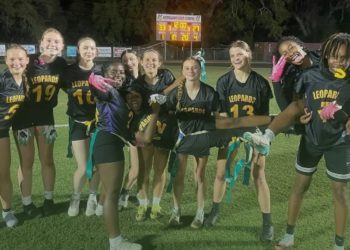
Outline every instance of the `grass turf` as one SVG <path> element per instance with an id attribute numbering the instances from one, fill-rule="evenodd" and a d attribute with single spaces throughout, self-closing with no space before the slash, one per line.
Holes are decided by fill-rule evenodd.
<path id="1" fill-rule="evenodd" d="M 273 243 L 260 243 L 259 238 L 262 218 L 259 208 L 254 186 L 251 181 L 249 187 L 243 186 L 239 180 L 234 189 L 232 204 L 222 203 L 220 218 L 215 227 L 208 229 L 194 230 L 189 227 L 196 210 L 195 187 L 192 178 L 192 168 L 189 162 L 183 199 L 183 213 L 184 227 L 177 229 L 171 229 L 167 227 L 167 223 L 172 205 L 172 198 L 170 194 L 165 193 L 161 203 L 165 216 L 157 221 L 136 222 L 134 218 L 136 210 L 134 205 L 130 204 L 129 208 L 121 212 L 121 224 L 122 232 L 126 237 L 143 245 L 143 249 L 223 249 L 252 250 L 273 249 Z M 67 217 L 67 213 L 72 187 L 72 176 L 75 169 L 75 159 L 66 159 L 66 150 L 68 129 L 64 127 L 58 129 L 59 136 L 55 145 L 55 160 L 57 172 L 55 191 L 56 214 L 46 218 L 30 220 L 23 220 L 20 193 L 17 185 L 16 174 L 18 164 L 18 156 L 14 146 L 12 148 L 12 178 L 14 185 L 13 207 L 20 220 L 20 225 L 14 229 L 7 229 L 2 221 L 0 223 L 0 250 L 49 249 L 82 249 L 87 250 L 108 249 L 108 242 L 102 219 L 95 216 L 87 218 L 84 214 L 85 202 L 81 203 L 80 215 L 74 218 Z M 332 198 L 329 181 L 324 173 L 325 167 L 322 160 L 309 191 L 306 195 L 296 228 L 295 249 L 331 249 L 334 237 L 334 226 Z M 295 174 L 294 165 L 299 138 L 295 136 L 289 136 L 279 135 L 273 143 L 271 152 L 266 161 L 266 174 L 271 193 L 272 213 L 276 238 L 283 235 L 286 223 L 288 198 Z M 210 210 L 215 172 L 216 149 L 213 149 L 206 170 L 207 194 L 205 210 L 207 214 Z M 43 191 L 40 170 L 40 166 L 37 157 L 34 165 L 33 188 L 33 202 L 38 206 L 42 205 L 42 195 Z M 55 111 L 56 124 L 67 124 L 66 107 L 66 95 L 61 91 L 58 105 Z M 228 67 L 207 66 L 208 76 L 208 83 L 214 86 L 219 76 L 228 71 Z M 275 101 L 271 101 L 271 113 L 279 112 Z M 177 77 L 179 74 L 179 65 L 170 67 Z M 257 71 L 267 77 L 268 69 L 257 69 Z M 126 170 L 129 168 L 126 161 Z"/>

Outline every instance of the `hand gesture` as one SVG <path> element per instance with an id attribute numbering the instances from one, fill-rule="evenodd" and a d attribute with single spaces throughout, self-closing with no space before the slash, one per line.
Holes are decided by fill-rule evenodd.
<path id="1" fill-rule="evenodd" d="M 286 64 L 286 60 L 284 56 L 281 56 L 276 64 L 276 58 L 274 55 L 272 58 L 273 69 L 272 67 L 272 73 L 270 78 L 272 81 L 273 82 L 279 82 L 283 73 Z"/>
<path id="2" fill-rule="evenodd" d="M 96 88 L 97 89 L 104 93 L 106 93 L 111 87 L 117 83 L 113 80 L 108 78 L 103 78 L 105 77 L 98 75 L 93 74 L 95 73 L 91 73 L 88 79 L 89 84 L 90 84 Z"/>
<path id="3" fill-rule="evenodd" d="M 342 108 L 340 105 L 338 105 L 335 101 L 330 103 L 324 107 L 322 109 L 320 112 L 320 116 L 322 120 L 326 120 L 326 121 L 330 119 L 334 119 L 334 116 L 335 112 L 336 112 Z"/>

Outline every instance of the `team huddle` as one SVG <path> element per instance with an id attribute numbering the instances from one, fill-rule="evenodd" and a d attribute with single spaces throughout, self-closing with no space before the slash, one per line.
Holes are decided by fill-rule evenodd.
<path id="1" fill-rule="evenodd" d="M 161 206 L 161 200 L 167 180 L 166 167 L 171 167 L 171 176 L 168 188 L 173 190 L 173 208 L 168 222 L 170 227 L 178 227 L 181 223 L 183 195 L 188 156 L 194 156 L 194 181 L 196 185 L 197 211 L 190 226 L 195 229 L 215 226 L 220 213 L 220 207 L 226 188 L 226 181 L 230 172 L 228 165 L 236 155 L 241 141 L 250 146 L 252 156 L 247 164 L 248 173 L 253 179 L 262 216 L 261 241 L 272 241 L 274 237 L 269 188 L 265 175 L 265 158 L 269 154 L 271 142 L 278 133 L 288 130 L 301 136 L 296 165 L 296 180 L 289 199 L 287 228 L 285 234 L 276 244 L 275 249 L 287 249 L 294 245 L 294 230 L 304 195 L 311 183 L 312 177 L 323 155 L 326 161 L 327 175 L 332 183 L 335 211 L 335 250 L 344 250 L 346 222 L 348 213 L 347 196 L 347 182 L 350 178 L 350 123 L 348 117 L 350 106 L 347 95 L 350 84 L 347 75 L 350 63 L 350 34 L 338 33 L 331 36 L 324 42 L 321 51 L 308 51 L 300 40 L 294 36 L 283 37 L 277 45 L 276 54 L 279 59 L 276 64 L 274 56 L 271 79 L 273 91 L 266 79 L 251 68 L 252 52 L 247 42 L 237 40 L 230 45 L 229 52 L 232 69 L 218 79 L 215 89 L 200 80 L 204 58 L 196 56 L 185 59 L 182 65 L 182 75 L 176 79 L 169 69 L 162 68 L 162 56 L 157 50 L 147 49 L 140 55 L 132 49 L 125 50 L 121 55 L 121 60 L 102 65 L 95 64 L 97 50 L 95 41 L 90 37 L 84 37 L 78 40 L 76 62 L 70 65 L 60 56 L 64 46 L 63 36 L 57 29 L 49 28 L 42 35 L 39 54 L 28 56 L 26 50 L 15 44 L 8 46 L 5 59 L 7 68 L 0 76 L 0 153 L 2 161 L 0 165 L 0 194 L 2 209 L 2 216 L 7 227 L 14 227 L 19 223 L 11 207 L 13 194 L 10 174 L 11 156 L 9 131 L 11 127 L 19 156 L 20 164 L 18 175 L 24 213 L 29 219 L 51 215 L 56 208 L 53 199 L 55 179 L 54 143 L 57 136 L 53 110 L 57 104 L 59 89 L 63 90 L 68 96 L 67 113 L 69 120 L 68 157 L 74 156 L 77 166 L 73 176 L 73 191 L 68 210 L 68 216 L 73 217 L 79 214 L 81 192 L 87 181 L 89 186 L 89 195 L 85 211 L 86 216 L 103 216 L 109 239 L 110 249 L 143 249 L 140 244 L 130 242 L 121 236 L 119 214 L 128 204 L 130 190 L 136 185 L 138 205 L 134 220 L 143 222 L 149 216 L 152 221 L 164 216 Z M 210 151 L 214 146 L 218 148 L 212 207 L 208 216 L 204 217 L 205 193 L 205 173 Z M 44 201 L 41 210 L 32 201 L 32 181 L 36 142 L 39 155 L 44 192 Z M 269 116 L 269 103 L 273 92 L 281 112 L 275 117 Z M 124 174 L 124 146 L 129 147 L 130 167 L 128 174 Z M 264 132 L 254 132 L 256 126 L 267 127 Z"/>

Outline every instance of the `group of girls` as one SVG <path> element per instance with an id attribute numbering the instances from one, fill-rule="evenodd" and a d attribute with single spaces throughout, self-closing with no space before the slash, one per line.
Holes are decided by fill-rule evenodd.
<path id="1" fill-rule="evenodd" d="M 68 156 L 73 151 L 77 165 L 73 178 L 73 192 L 68 210 L 68 216 L 75 216 L 79 214 L 80 195 L 86 179 L 87 166 L 94 165 L 92 177 L 89 181 L 90 192 L 85 212 L 87 216 L 103 214 L 111 249 L 142 249 L 141 245 L 129 242 L 121 236 L 119 224 L 119 209 L 127 206 L 130 188 L 137 182 L 138 209 L 134 218 L 138 221 L 145 221 L 149 204 L 150 174 L 153 166 L 153 187 L 150 219 L 158 219 L 162 214 L 160 203 L 166 181 L 165 168 L 171 151 L 178 164 L 173 184 L 173 194 L 174 204 L 169 221 L 170 225 L 181 225 L 181 208 L 188 154 L 195 156 L 194 179 L 196 185 L 197 211 L 191 225 L 192 229 L 215 225 L 225 188 L 224 178 L 227 150 L 227 145 L 242 134 L 235 128 L 265 125 L 270 123 L 269 104 L 272 94 L 268 81 L 251 69 L 252 53 L 247 43 L 239 40 L 231 44 L 229 51 L 232 70 L 218 79 L 216 90 L 200 80 L 201 65 L 197 57 L 186 58 L 182 66 L 182 76 L 176 80 L 169 70 L 161 68 L 162 60 L 160 53 L 154 49 L 145 50 L 140 58 L 134 50 L 124 50 L 120 61 L 100 68 L 94 61 L 97 54 L 96 42 L 91 37 L 83 37 L 78 41 L 76 62 L 68 66 L 61 56 L 64 45 L 63 37 L 58 30 L 51 28 L 44 32 L 40 41 L 40 53 L 29 57 L 24 49 L 16 44 L 7 48 L 5 60 L 7 67 L 0 79 L 1 96 L 0 139 L 2 161 L 0 167 L 0 194 L 4 221 L 9 228 L 19 223 L 11 209 L 12 185 L 10 174 L 10 150 L 9 129 L 12 125 L 20 160 L 18 175 L 24 212 L 28 217 L 47 216 L 54 212 L 53 194 L 55 181 L 54 144 L 57 135 L 54 125 L 53 109 L 57 104 L 58 91 L 61 87 L 68 94 L 69 138 Z M 347 164 L 347 142 L 342 142 L 345 125 L 331 118 L 325 123 L 337 128 L 329 132 L 338 138 L 328 150 L 323 148 L 321 137 L 312 133 L 319 124 L 317 105 L 323 105 L 335 99 L 337 95 L 322 97 L 313 100 L 315 91 L 309 81 L 322 78 L 327 86 L 314 85 L 320 89 L 335 88 L 339 92 L 343 79 L 333 79 L 331 73 L 337 68 L 348 69 L 349 34 L 336 34 L 327 40 L 320 55 L 306 50 L 300 40 L 294 37 L 285 37 L 277 44 L 281 59 L 274 66 L 271 78 L 277 101 L 287 120 L 277 118 L 266 131 L 264 136 L 248 134 L 257 149 L 262 147 L 252 139 L 272 137 L 299 115 L 306 126 L 301 141 L 306 149 L 312 148 L 312 157 L 299 154 L 297 168 L 297 180 L 290 199 L 287 231 L 277 247 L 286 248 L 293 245 L 295 224 L 303 196 L 311 181 L 311 176 L 322 153 L 328 154 L 330 164 L 341 154 Z M 261 240 L 270 242 L 274 235 L 271 215 L 270 194 L 265 175 L 265 157 L 258 149 L 251 162 L 251 174 L 255 184 L 262 217 Z M 335 199 L 336 215 L 336 249 L 344 249 L 345 222 L 347 218 L 345 192 L 348 173 L 341 166 L 334 168 L 327 164 L 328 174 L 332 180 Z M 205 169 L 211 147 L 219 147 L 212 208 L 208 218 L 204 219 L 205 187 Z M 37 142 L 44 190 L 44 200 L 41 212 L 32 202 L 32 172 L 35 152 L 34 136 Z M 122 148 L 129 145 L 130 159 L 130 169 L 124 180 L 124 153 Z M 312 67 L 316 73 L 301 74 L 303 69 Z M 102 193 L 98 202 L 97 195 L 99 181 L 102 185 Z M 297 99 L 302 100 L 305 92 L 307 102 L 293 101 Z M 304 114 L 305 104 L 309 110 Z M 282 120 L 283 125 L 277 123 Z"/>

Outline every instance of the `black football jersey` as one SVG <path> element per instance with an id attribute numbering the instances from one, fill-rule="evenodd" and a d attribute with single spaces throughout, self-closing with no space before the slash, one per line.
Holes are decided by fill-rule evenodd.
<path id="1" fill-rule="evenodd" d="M 184 84 L 172 90 L 169 94 L 167 101 L 167 106 L 168 110 L 176 112 L 176 117 L 179 123 L 179 127 L 183 133 L 188 134 L 208 129 L 208 122 L 212 122 L 212 116 L 213 112 L 217 112 L 219 108 L 219 101 L 218 96 L 215 90 L 210 86 L 202 82 L 200 84 L 200 89 L 196 97 L 192 100 L 188 95 Z"/>
<path id="2" fill-rule="evenodd" d="M 145 81 L 145 77 L 144 75 L 137 79 L 136 82 L 142 85 L 149 90 L 151 94 L 162 93 L 165 88 L 172 84 L 175 79 L 174 75 L 167 69 L 159 69 L 157 74 L 158 80 L 155 85 L 150 85 Z"/>
<path id="3" fill-rule="evenodd" d="M 272 97 L 272 92 L 269 84 L 267 80 L 260 75 L 252 70 L 245 84 L 240 82 L 236 79 L 233 69 L 231 71 L 225 74 L 218 79 L 217 86 L 217 91 L 219 96 L 220 102 L 220 112 L 225 112 L 234 118 L 253 115 L 269 115 L 269 101 Z"/>
<path id="4" fill-rule="evenodd" d="M 177 122 L 175 116 L 166 113 L 162 113 L 159 117 L 156 124 L 156 128 L 154 137 L 152 139 L 152 144 L 157 147 L 162 148 L 168 149 L 170 150 L 174 148 L 177 139 L 178 133 L 178 129 Z M 131 128 L 134 134 L 138 131 L 144 131 L 148 125 L 150 121 L 151 117 L 151 111 L 147 111 L 135 116 L 131 123 Z"/>
<path id="5" fill-rule="evenodd" d="M 344 84 L 346 80 L 344 79 L 337 79 L 326 69 L 321 66 L 316 66 L 304 71 L 297 83 L 297 91 L 300 93 L 304 93 L 306 108 L 310 111 L 312 111 L 312 119 L 305 127 L 306 135 L 314 145 L 328 147 L 345 141 L 345 124 L 341 123 L 334 119 L 331 119 L 327 121 L 323 121 L 320 117 L 319 113 L 322 108 L 331 102 L 335 101 L 341 88 Z"/>
<path id="6" fill-rule="evenodd" d="M 97 100 L 96 105 L 97 111 L 97 128 L 103 131 L 123 137 L 126 140 L 131 140 L 131 132 L 129 128 L 129 125 L 132 114 L 129 109 L 124 99 L 117 89 L 112 92 L 103 93 L 91 86 L 91 90 L 93 94 Z"/>
<path id="7" fill-rule="evenodd" d="M 11 73 L 6 69 L 0 76 L 0 129 L 7 129 L 11 127 L 12 121 L 15 114 L 21 103 L 23 103 L 25 99 L 24 90 L 23 80 L 20 86 L 15 81 Z"/>
<path id="8" fill-rule="evenodd" d="M 52 63 L 46 64 L 40 64 L 38 59 L 39 55 L 31 55 L 30 58 L 30 62 L 27 69 L 27 75 L 29 79 L 30 88 L 29 89 L 29 100 L 31 105 L 38 106 L 55 107 L 57 104 L 57 98 L 60 87 L 60 77 L 62 77 L 63 72 L 67 65 L 65 60 L 61 57 L 57 57 Z"/>
<path id="9" fill-rule="evenodd" d="M 95 116 L 96 104 L 95 99 L 91 92 L 88 80 L 89 77 L 92 72 L 96 74 L 101 74 L 101 67 L 96 65 L 90 70 L 85 70 L 80 68 L 78 62 L 67 67 L 62 78 L 62 83 L 61 88 L 67 93 L 68 97 L 68 104 L 67 115 L 68 115 L 75 120 L 82 121 L 88 121 L 93 120 Z"/>

